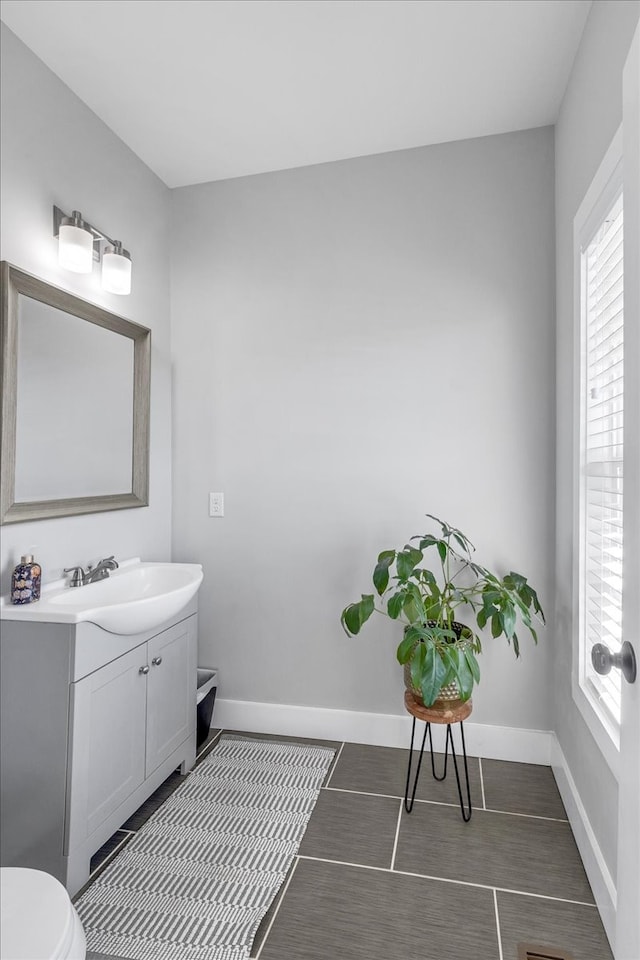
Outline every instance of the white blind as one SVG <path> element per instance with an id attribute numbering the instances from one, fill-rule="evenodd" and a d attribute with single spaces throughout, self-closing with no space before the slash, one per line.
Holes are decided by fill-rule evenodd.
<path id="1" fill-rule="evenodd" d="M 583 383 L 585 387 L 582 455 L 584 480 L 582 505 L 584 538 L 582 573 L 584 603 L 582 629 L 585 648 L 586 677 L 602 706 L 614 722 L 620 724 L 621 672 L 614 669 L 606 676 L 598 676 L 591 666 L 591 648 L 597 642 L 605 643 L 613 653 L 620 651 L 622 640 L 623 483 L 623 205 L 620 194 L 583 251 L 583 262 L 585 335 Z"/>

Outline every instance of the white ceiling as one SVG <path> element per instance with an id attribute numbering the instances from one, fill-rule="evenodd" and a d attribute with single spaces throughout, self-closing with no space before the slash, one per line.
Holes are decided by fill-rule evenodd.
<path id="1" fill-rule="evenodd" d="M 2 0 L 2 20 L 170 187 L 545 125 L 555 121 L 591 0 Z"/>

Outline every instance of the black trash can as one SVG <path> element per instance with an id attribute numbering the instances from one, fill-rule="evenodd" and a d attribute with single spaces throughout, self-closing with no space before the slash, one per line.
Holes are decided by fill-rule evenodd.
<path id="1" fill-rule="evenodd" d="M 210 730 L 217 688 L 217 670 L 205 668 L 197 668 L 197 675 L 197 749 L 201 746 L 207 738 Z"/>

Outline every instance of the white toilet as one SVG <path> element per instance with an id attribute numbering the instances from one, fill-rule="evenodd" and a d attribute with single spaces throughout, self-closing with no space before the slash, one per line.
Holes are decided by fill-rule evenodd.
<path id="1" fill-rule="evenodd" d="M 47 873 L 38 870 L 13 868 L 0 868 L 0 960 L 86 960 L 86 941 L 81 922 L 67 892 L 60 882 Z"/>

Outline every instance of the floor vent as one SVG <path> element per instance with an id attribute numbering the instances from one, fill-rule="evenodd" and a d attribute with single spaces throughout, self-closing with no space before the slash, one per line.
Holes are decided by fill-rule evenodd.
<path id="1" fill-rule="evenodd" d="M 518 944 L 518 960 L 574 960 L 573 955 L 565 950 L 546 946 L 539 946 L 528 944 Z"/>

